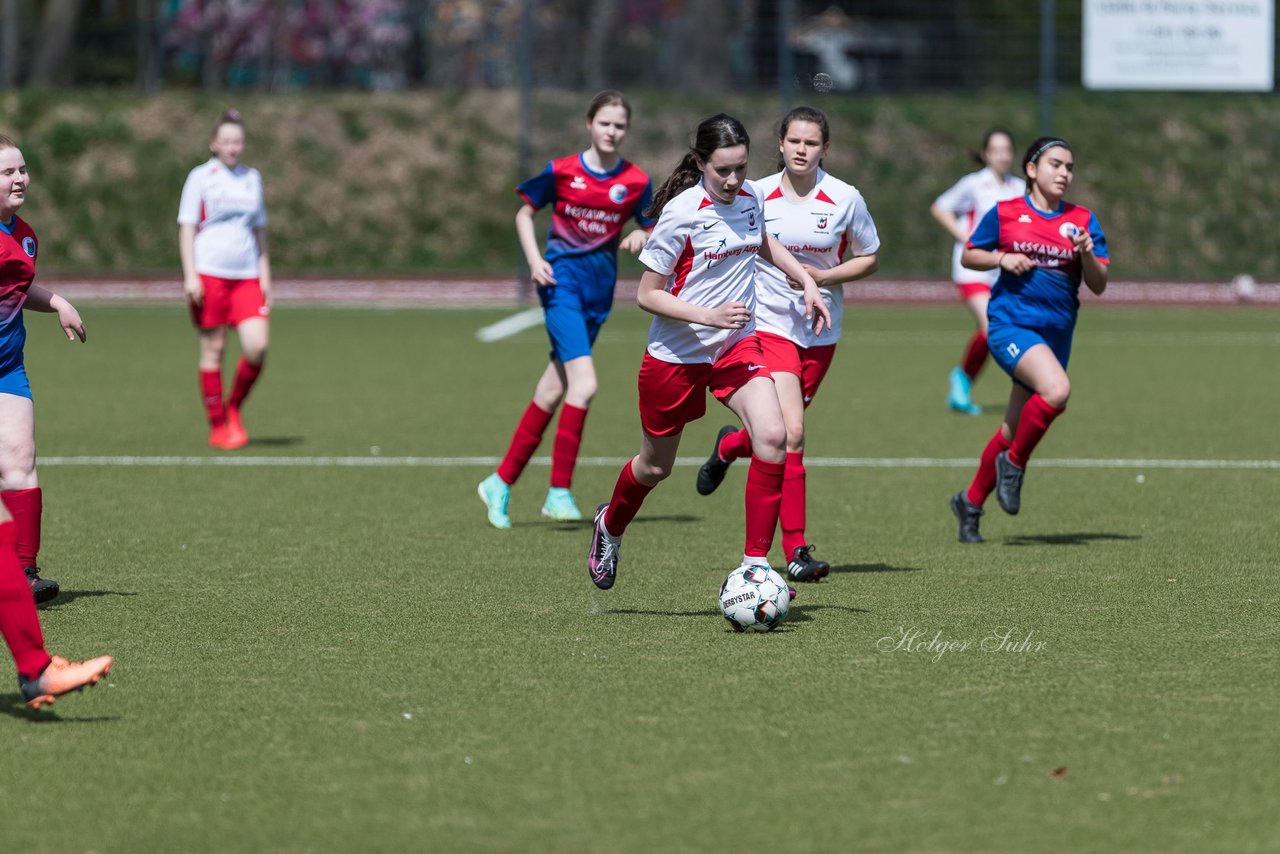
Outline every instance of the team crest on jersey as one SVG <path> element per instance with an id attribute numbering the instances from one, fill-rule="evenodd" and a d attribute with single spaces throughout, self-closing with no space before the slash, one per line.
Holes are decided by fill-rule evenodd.
<path id="1" fill-rule="evenodd" d="M 828 215 L 822 215 L 817 219 L 816 223 L 816 227 L 820 230 L 826 230 L 828 223 Z"/>
<path id="2" fill-rule="evenodd" d="M 36 254 L 36 244 L 34 238 L 27 236 L 22 239 L 22 247 L 24 251 L 29 257 L 34 258 Z"/>
<path id="3" fill-rule="evenodd" d="M 1069 240 L 1073 239 L 1079 231 L 1078 227 L 1074 223 L 1064 222 L 1059 228 L 1059 234 L 1063 237 Z"/>
<path id="4" fill-rule="evenodd" d="M 627 189 L 626 185 L 620 184 L 615 184 L 609 187 L 608 193 L 609 199 L 616 204 L 622 204 L 627 196 Z"/>
<path id="5" fill-rule="evenodd" d="M 1018 221 L 1020 223 L 1031 223 L 1032 220 L 1028 214 L 1023 213 L 1019 216 Z"/>
<path id="6" fill-rule="evenodd" d="M 749 212 L 748 217 L 748 225 L 749 229 L 754 229 L 756 226 L 756 220 L 753 212 Z"/>
<path id="7" fill-rule="evenodd" d="M 586 189 L 586 184 L 582 176 L 578 175 L 575 175 L 572 180 L 570 185 L 572 189 L 579 190 Z"/>

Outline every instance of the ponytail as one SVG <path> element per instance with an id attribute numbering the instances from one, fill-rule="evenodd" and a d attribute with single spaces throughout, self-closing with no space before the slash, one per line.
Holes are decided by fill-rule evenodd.
<path id="1" fill-rule="evenodd" d="M 651 205 L 645 213 L 647 217 L 658 218 L 666 204 L 685 190 L 695 185 L 699 180 L 701 173 L 695 154 L 691 151 L 686 153 L 673 172 L 655 193 Z"/>

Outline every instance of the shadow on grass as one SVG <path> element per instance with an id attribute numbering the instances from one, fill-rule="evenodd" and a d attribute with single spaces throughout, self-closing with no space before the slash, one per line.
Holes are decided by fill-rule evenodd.
<path id="1" fill-rule="evenodd" d="M 866 609 L 839 605 L 816 603 L 803 603 L 793 602 L 784 624 L 796 622 L 807 622 L 812 620 L 811 612 L 826 611 L 837 611 L 852 614 L 866 614 L 871 612 Z M 800 593 L 803 595 L 803 588 Z"/>
<path id="2" fill-rule="evenodd" d="M 639 517 L 633 520 L 632 524 L 655 522 L 690 523 L 702 521 L 702 517 L 680 514 L 659 516 Z M 593 516 L 588 516 L 577 522 L 569 521 L 551 522 L 554 526 L 554 530 L 558 531 L 579 533 L 585 529 L 592 529 L 594 522 Z M 542 527 L 550 521 L 545 519 L 540 521 L 522 522 L 514 522 L 512 527 Z"/>
<path id="3" fill-rule="evenodd" d="M 64 718 L 53 712 L 35 710 L 27 708 L 20 693 L 0 694 L 0 712 L 17 719 L 39 724 L 70 724 L 105 723 L 119 720 L 119 716 L 101 716 Z"/>
<path id="4" fill-rule="evenodd" d="M 870 573 L 893 572 L 912 572 L 925 571 L 923 567 L 895 566 L 880 562 L 878 563 L 854 564 L 837 565 L 830 568 L 833 573 Z"/>
<path id="5" fill-rule="evenodd" d="M 1017 535 L 1006 538 L 1005 545 L 1014 546 L 1046 545 L 1071 546 L 1086 545 L 1095 541 L 1117 540 L 1124 541 L 1141 539 L 1141 535 L 1135 535 L 1099 532 L 1079 532 L 1075 533 L 1036 535 Z"/>
<path id="6" fill-rule="evenodd" d="M 707 608 L 698 610 L 686 611 L 671 611 L 636 609 L 608 609 L 601 611 L 601 615 L 628 615 L 674 617 L 694 617 L 699 618 L 712 617 L 723 618 L 718 608 Z"/>
<path id="7" fill-rule="evenodd" d="M 269 436 L 265 437 L 251 437 L 248 442 L 248 446 L 277 447 L 284 447 L 298 445 L 305 442 L 305 437 L 299 436 Z"/>
<path id="8" fill-rule="evenodd" d="M 80 598 L 88 598 L 110 596 L 132 597 L 140 594 L 131 592 L 100 590 L 62 590 L 57 598 L 49 602 L 43 603 L 38 606 L 39 610 L 55 610 Z"/>

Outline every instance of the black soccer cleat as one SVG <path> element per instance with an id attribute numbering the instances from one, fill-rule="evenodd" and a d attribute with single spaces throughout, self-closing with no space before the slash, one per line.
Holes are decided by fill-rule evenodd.
<path id="1" fill-rule="evenodd" d="M 1009 452 L 1006 450 L 997 455 L 995 462 L 997 474 L 996 494 L 999 505 L 1008 515 L 1017 515 L 1020 509 L 1020 494 L 1026 469 L 1014 465 L 1009 458 Z"/>
<path id="2" fill-rule="evenodd" d="M 53 600 L 59 595 L 60 589 L 59 583 L 51 579 L 40 578 L 39 569 L 35 564 L 23 567 L 35 601 L 38 604 Z"/>
<path id="3" fill-rule="evenodd" d="M 812 557 L 811 552 L 816 548 L 810 545 L 796 547 L 788 564 L 788 575 L 790 580 L 800 582 L 816 582 L 828 575 L 830 571 L 830 565 L 826 562 Z"/>
<path id="4" fill-rule="evenodd" d="M 970 503 L 963 490 L 952 497 L 950 504 L 952 510 L 959 524 L 958 533 L 958 541 L 964 543 L 980 543 L 985 542 L 979 532 L 979 520 L 984 511 L 981 507 Z"/>
<path id="5" fill-rule="evenodd" d="M 737 432 L 737 428 L 731 425 L 726 425 L 721 428 L 716 437 L 710 456 L 700 468 L 697 476 L 696 489 L 700 495 L 710 495 L 721 485 L 732 460 L 723 460 L 719 454 L 719 447 L 725 437 Z"/>

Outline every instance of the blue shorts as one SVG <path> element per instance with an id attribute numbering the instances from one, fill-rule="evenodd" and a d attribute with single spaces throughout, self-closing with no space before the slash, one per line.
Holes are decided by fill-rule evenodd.
<path id="1" fill-rule="evenodd" d="M 32 394 L 24 364 L 20 363 L 0 376 L 0 393 L 9 394 L 25 398 L 32 399 Z"/>
<path id="2" fill-rule="evenodd" d="M 988 345 L 993 358 L 1010 377 L 1014 377 L 1014 371 L 1023 354 L 1034 345 L 1047 344 L 1065 371 L 1069 361 L 1072 343 L 1073 329 L 1043 328 L 1031 328 L 990 320 L 988 332 Z"/>
<path id="3" fill-rule="evenodd" d="M 553 265 L 557 285 L 537 288 L 544 313 L 546 326 L 551 345 L 551 357 L 563 363 L 579 357 L 591 355 L 592 347 L 601 327 L 608 318 L 613 302 L 614 281 L 611 277 L 603 286 L 600 282 L 597 271 L 585 265 L 569 263 L 570 259 L 558 259 Z"/>

